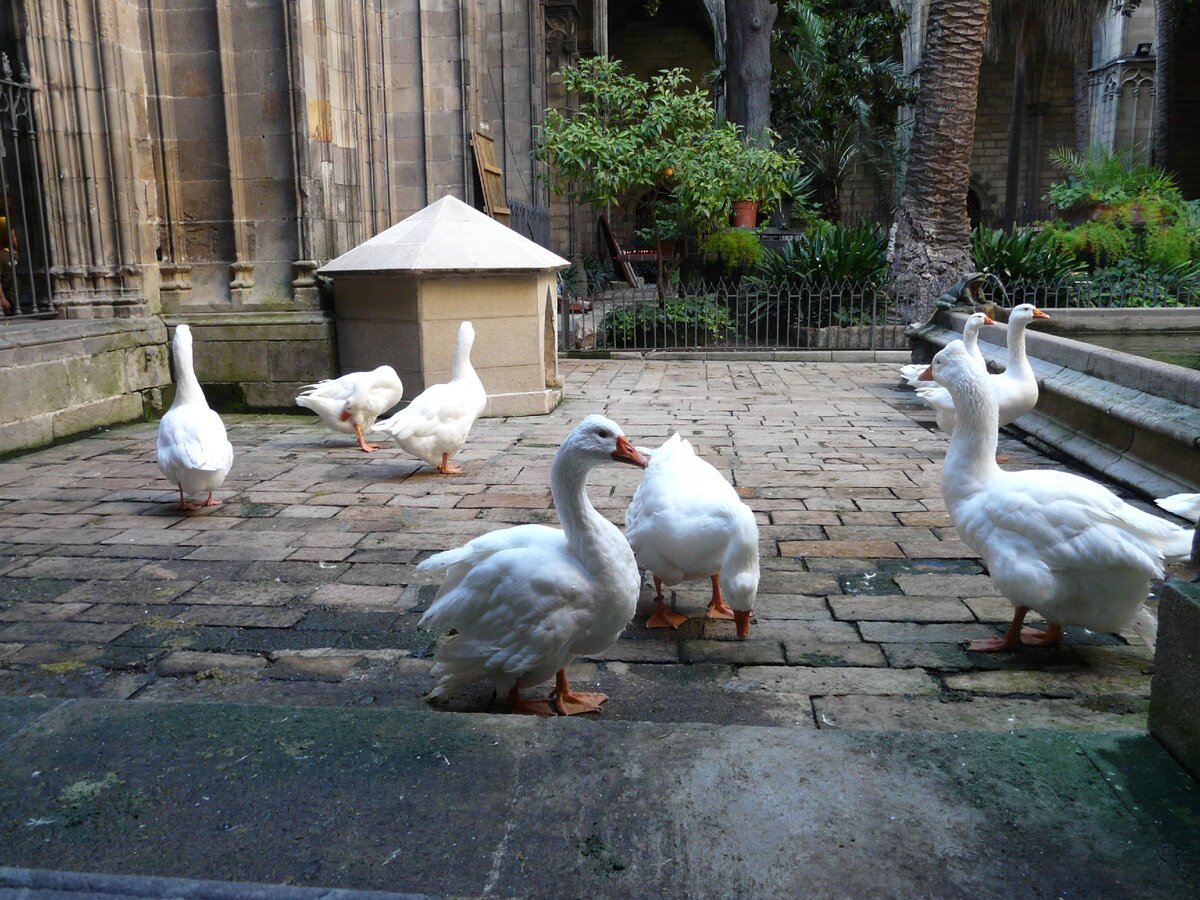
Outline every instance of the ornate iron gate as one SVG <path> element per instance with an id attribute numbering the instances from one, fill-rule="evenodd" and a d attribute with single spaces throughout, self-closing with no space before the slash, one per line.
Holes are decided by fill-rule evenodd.
<path id="1" fill-rule="evenodd" d="M 55 314 L 50 277 L 49 245 L 33 106 L 34 87 L 23 64 L 15 77 L 7 54 L 0 54 L 0 291 L 4 318 L 20 316 L 51 317 Z"/>

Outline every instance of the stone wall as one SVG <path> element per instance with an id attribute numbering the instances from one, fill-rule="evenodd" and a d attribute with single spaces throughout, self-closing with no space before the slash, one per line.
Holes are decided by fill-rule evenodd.
<path id="1" fill-rule="evenodd" d="M 170 383 L 166 329 L 158 317 L 89 319 L 8 326 L 0 331 L 0 435 L 0 454 L 40 446 L 73 434 L 162 411 L 162 387 Z"/>
<path id="2" fill-rule="evenodd" d="M 133 331 L 163 340 L 156 353 L 166 358 L 164 315 L 169 323 L 189 322 L 195 327 L 198 376 L 220 403 L 271 408 L 290 405 L 297 387 L 337 373 L 333 322 L 314 272 L 325 263 L 447 193 L 480 205 L 471 133 L 490 134 L 507 177 L 506 195 L 540 207 L 549 202 L 530 157 L 534 128 L 546 103 L 545 8 L 528 0 L 365 0 L 355 3 L 291 0 L 176 2 L 172 0 L 18 0 L 19 11 L 0 37 L 21 49 L 35 85 L 43 176 L 55 302 L 68 318 L 146 317 Z M 80 401 L 68 387 L 62 398 L 48 391 L 48 419 L 21 432 L 49 440 L 66 432 L 62 410 L 100 401 L 85 390 Z M 56 352 L 69 360 L 74 349 L 48 325 L 22 334 L 25 355 L 49 366 Z M 96 360 L 96 372 L 80 381 L 134 392 L 107 407 L 112 414 L 142 415 L 142 387 L 108 377 L 108 360 Z M 21 413 L 6 406 L 1 422 Z"/>

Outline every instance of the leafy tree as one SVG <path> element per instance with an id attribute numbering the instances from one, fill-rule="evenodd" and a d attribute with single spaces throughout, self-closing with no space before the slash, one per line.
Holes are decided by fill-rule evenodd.
<path id="1" fill-rule="evenodd" d="M 905 21 L 888 0 L 786 0 L 775 34 L 775 64 L 772 77 L 773 122 L 783 144 L 795 148 L 816 175 L 824 192 L 826 218 L 839 219 L 841 185 L 857 163 L 863 163 L 884 197 L 894 196 L 894 182 L 902 161 L 895 134 L 895 114 L 897 107 L 914 99 L 897 60 L 899 33 Z"/>
<path id="2" fill-rule="evenodd" d="M 653 191 L 655 223 L 669 223 L 671 231 L 708 233 L 728 218 L 732 202 L 739 199 L 772 200 L 783 191 L 783 175 L 795 162 L 764 144 L 773 137 L 767 129 L 762 140 L 749 144 L 741 140 L 741 129 L 733 123 L 716 123 L 712 102 L 704 90 L 694 87 L 683 69 L 664 70 L 646 82 L 623 71 L 620 62 L 598 57 L 585 59 L 559 73 L 575 105 L 566 111 L 548 110 L 535 151 L 536 158 L 549 164 L 552 190 L 592 205 L 618 204 L 632 196 Z M 656 236 L 660 260 L 662 230 Z M 660 262 L 659 287 L 664 288 Z"/>

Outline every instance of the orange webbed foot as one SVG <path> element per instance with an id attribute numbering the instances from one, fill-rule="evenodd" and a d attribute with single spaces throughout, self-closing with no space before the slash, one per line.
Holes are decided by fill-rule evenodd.
<path id="1" fill-rule="evenodd" d="M 542 717 L 552 717 L 557 713 L 551 706 L 549 702 L 544 700 L 526 700 L 520 697 L 519 689 L 514 686 L 509 692 L 507 698 L 512 714 L 535 715 Z"/>
<path id="2" fill-rule="evenodd" d="M 1063 630 L 1061 625 L 1051 623 L 1044 631 L 1031 628 L 1021 629 L 1021 643 L 1027 646 L 1036 647 L 1056 647 L 1063 639 Z"/>
<path id="3" fill-rule="evenodd" d="M 733 620 L 736 618 L 734 610 L 726 604 L 723 600 L 716 599 L 710 602 L 706 615 L 710 619 Z"/>
<path id="4" fill-rule="evenodd" d="M 646 628 L 669 628 L 676 629 L 688 620 L 687 616 L 672 611 L 663 600 L 659 600 L 656 604 L 655 612 L 648 618 L 646 624 Z"/>
<path id="5" fill-rule="evenodd" d="M 210 493 L 204 503 L 199 505 L 206 507 L 213 507 L 222 505 L 222 501 L 216 500 Z"/>
<path id="6" fill-rule="evenodd" d="M 556 687 L 551 696 L 551 705 L 558 714 L 566 716 L 600 711 L 600 707 L 608 698 L 604 693 L 575 692 L 571 691 L 565 669 L 560 669 L 556 675 Z"/>
<path id="7" fill-rule="evenodd" d="M 972 652 L 989 653 L 1011 651 L 1019 649 L 1020 641 L 1011 641 L 1007 636 L 997 638 L 967 641 L 966 649 Z"/>
<path id="8" fill-rule="evenodd" d="M 566 716 L 587 713 L 600 712 L 600 707 L 608 698 L 606 694 L 595 692 L 568 692 L 564 694 L 555 694 L 552 701 L 552 705 L 558 714 Z"/>
<path id="9" fill-rule="evenodd" d="M 449 453 L 443 453 L 441 462 L 436 468 L 439 473 L 447 475 L 457 475 L 464 474 L 465 470 L 460 465 L 449 463 Z"/>

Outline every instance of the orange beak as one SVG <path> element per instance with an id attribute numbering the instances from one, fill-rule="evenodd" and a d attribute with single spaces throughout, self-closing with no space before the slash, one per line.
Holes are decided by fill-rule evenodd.
<path id="1" fill-rule="evenodd" d="M 352 415 L 348 409 L 344 409 L 338 418 L 342 421 L 348 421 Z"/>
<path id="2" fill-rule="evenodd" d="M 995 320 L 985 314 L 984 323 L 986 325 L 992 325 L 996 324 Z"/>
<path id="3" fill-rule="evenodd" d="M 1040 318 L 1043 319 L 1050 319 L 1051 317 L 1040 309 L 1035 307 L 1033 313 L 1033 317 L 1036 319 Z"/>
<path id="4" fill-rule="evenodd" d="M 745 639 L 748 635 L 750 626 L 751 610 L 734 610 L 734 619 L 736 626 L 736 634 L 739 639 Z"/>
<path id="5" fill-rule="evenodd" d="M 637 450 L 635 446 L 624 436 L 617 437 L 617 447 L 611 457 L 616 461 L 634 465 L 642 468 L 646 468 L 648 464 L 647 458 Z"/>
<path id="6" fill-rule="evenodd" d="M 917 380 L 924 381 L 932 381 L 933 380 L 932 366 L 930 365 L 918 376 Z"/>

